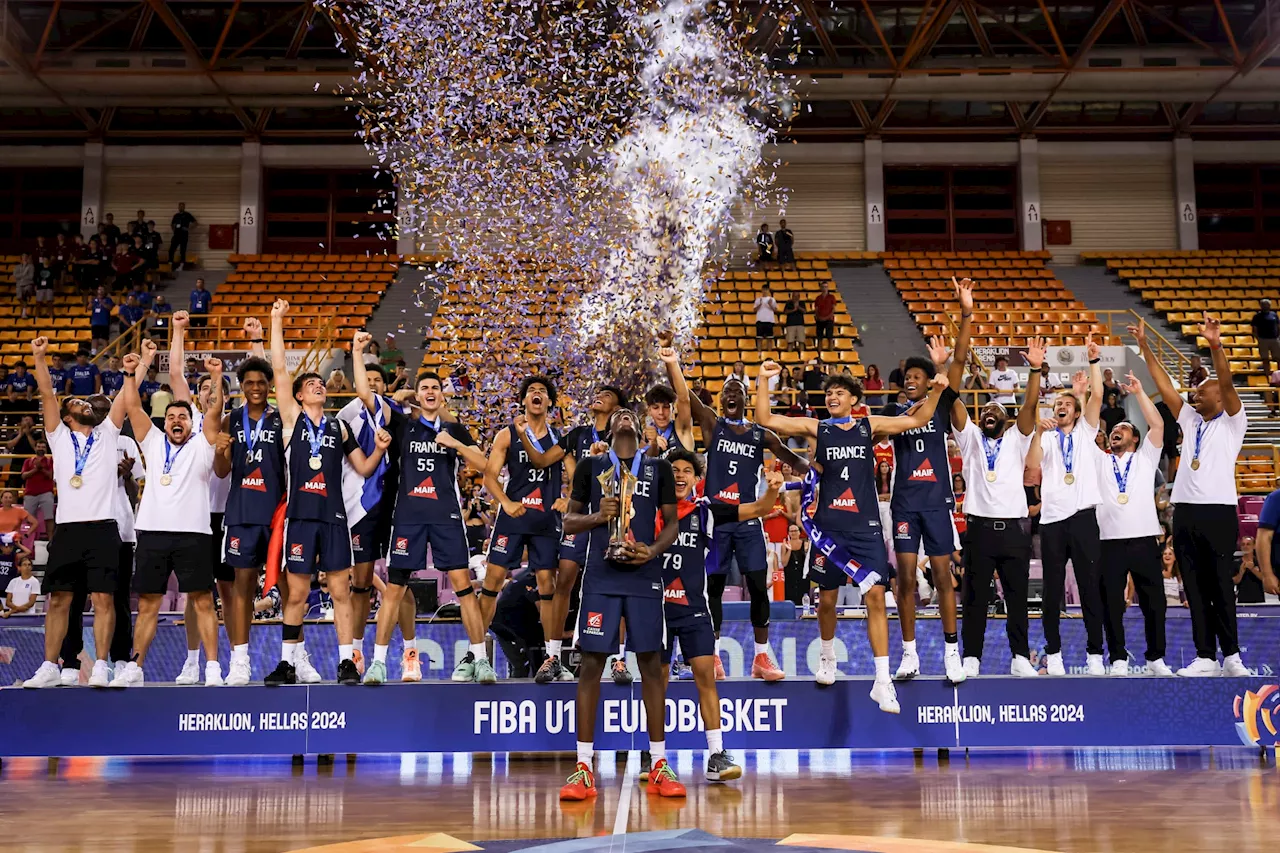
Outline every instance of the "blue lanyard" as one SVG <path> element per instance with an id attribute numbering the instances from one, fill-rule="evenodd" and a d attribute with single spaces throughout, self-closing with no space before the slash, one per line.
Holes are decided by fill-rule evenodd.
<path id="1" fill-rule="evenodd" d="M 439 434 L 442 430 L 442 419 L 439 415 L 434 422 L 427 420 L 425 416 L 420 416 L 419 421 L 421 424 Z"/>
<path id="2" fill-rule="evenodd" d="M 670 443 L 675 434 L 674 424 L 670 424 L 663 430 L 657 430 L 657 435 L 659 435 L 665 439 Z"/>
<path id="3" fill-rule="evenodd" d="M 1220 412 L 1208 421 L 1202 421 L 1197 425 L 1193 460 L 1198 460 L 1200 456 L 1201 447 L 1203 436 L 1209 424 L 1215 421 L 1226 412 Z"/>
<path id="4" fill-rule="evenodd" d="M 621 472 L 622 464 L 614 450 L 609 449 L 609 458 L 614 467 L 616 481 L 621 482 Z M 643 455 L 638 449 L 631 465 L 631 474 L 638 479 L 643 460 Z"/>
<path id="5" fill-rule="evenodd" d="M 600 442 L 601 438 L 594 424 L 591 424 L 591 438 L 592 444 Z M 529 429 L 529 434 L 532 440 L 532 433 Z M 535 446 L 537 443 L 536 439 L 533 439 Z"/>
<path id="6" fill-rule="evenodd" d="M 165 458 L 163 474 L 169 475 L 172 465 L 176 462 L 177 458 L 185 447 L 187 442 L 177 446 L 177 451 L 171 454 L 172 446 L 166 433 L 164 437 L 165 447 Z"/>
<path id="7" fill-rule="evenodd" d="M 250 424 L 250 419 L 247 406 L 242 408 L 242 425 L 245 443 L 246 443 L 248 454 L 252 454 L 258 439 L 261 433 L 263 424 L 270 410 L 265 407 L 263 413 L 257 420 L 251 429 Z"/>
<path id="8" fill-rule="evenodd" d="M 73 430 L 70 432 L 75 454 L 75 475 L 78 476 L 82 475 L 87 463 L 90 452 L 97 436 L 96 430 L 90 434 L 82 452 L 81 450 L 78 437 L 76 432 Z"/>
<path id="9" fill-rule="evenodd" d="M 1060 451 L 1063 461 L 1065 472 L 1071 474 L 1073 470 L 1074 454 L 1074 433 L 1064 434 L 1061 429 L 1054 430 L 1057 434 Z"/>
<path id="10" fill-rule="evenodd" d="M 833 424 L 847 424 L 852 422 L 852 416 L 845 416 L 843 417 L 836 417 L 828 418 L 824 423 Z"/>
<path id="11" fill-rule="evenodd" d="M 543 449 L 540 441 L 536 436 L 530 426 L 526 425 L 525 433 L 533 447 L 541 451 Z M 548 436 L 552 441 L 552 446 L 558 443 L 559 439 L 555 432 L 554 428 L 548 425 Z M 592 429 L 593 439 L 593 443 L 599 440 L 596 435 L 596 431 L 593 425 Z"/>
<path id="12" fill-rule="evenodd" d="M 748 425 L 749 421 L 745 419 L 731 419 L 727 417 L 723 419 L 725 423 L 731 425 L 736 426 L 740 426 L 744 427 Z"/>
<path id="13" fill-rule="evenodd" d="M 1127 489 L 1127 482 L 1130 470 L 1135 454 L 1131 453 L 1122 475 L 1115 456 L 1111 457 L 1114 473 L 1120 494 L 1125 494 Z"/>
<path id="14" fill-rule="evenodd" d="M 322 440 L 327 421 L 327 417 L 323 415 L 320 420 L 318 426 L 314 427 L 307 415 L 303 412 L 302 416 L 305 426 L 310 447 L 310 456 L 317 459 L 321 454 Z"/>
<path id="15" fill-rule="evenodd" d="M 982 438 L 984 451 L 986 456 L 988 471 L 994 471 L 996 462 L 1000 449 L 1003 440 L 1003 436 L 995 440 L 993 445 L 984 435 Z"/>

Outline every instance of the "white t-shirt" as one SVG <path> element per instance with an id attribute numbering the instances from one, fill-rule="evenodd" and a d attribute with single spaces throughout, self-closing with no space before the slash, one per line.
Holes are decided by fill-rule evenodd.
<path id="1" fill-rule="evenodd" d="M 50 454 L 54 461 L 54 474 L 58 497 L 55 518 L 57 524 L 115 520 L 115 493 L 118 481 L 117 472 L 118 457 L 117 440 L 121 430 L 108 418 L 98 425 L 88 437 L 78 433 L 73 437 L 71 429 L 61 422 L 49 436 Z M 71 482 L 76 470 L 75 441 L 84 452 L 91 438 L 93 442 L 81 474 L 82 484 L 80 488 L 72 487 Z"/>
<path id="2" fill-rule="evenodd" d="M 170 485 L 162 485 L 165 461 L 166 437 L 163 430 L 152 427 L 140 443 L 146 458 L 146 474 L 147 484 L 138 511 L 136 526 L 139 531 L 210 534 L 209 480 L 212 474 L 214 450 L 202 431 L 196 432 L 182 445 L 170 448 Z"/>
<path id="3" fill-rule="evenodd" d="M 1057 431 L 1042 433 L 1040 440 L 1043 453 L 1041 494 L 1042 498 L 1041 525 L 1065 520 L 1080 511 L 1096 506 L 1101 500 L 1096 472 L 1102 452 L 1096 446 L 1097 426 L 1090 425 L 1082 415 L 1069 434 L 1063 437 Z M 1074 481 L 1071 485 L 1064 482 L 1067 470 L 1062 450 L 1063 443 L 1070 446 Z"/>
<path id="4" fill-rule="evenodd" d="M 756 321 L 761 322 L 774 323 L 776 320 L 776 312 L 778 309 L 778 305 L 775 299 L 771 296 L 759 296 L 754 301 L 753 305 L 756 312 Z"/>
<path id="5" fill-rule="evenodd" d="M 231 483 L 229 474 L 225 477 L 219 478 L 211 474 L 209 481 L 209 496 L 211 513 L 225 513 Z M 202 412 L 193 408 L 193 429 L 197 432 L 202 432 L 204 418 Z"/>
<path id="6" fill-rule="evenodd" d="M 136 543 L 135 520 L 135 511 L 130 501 L 122 478 L 117 478 L 114 511 L 120 537 L 123 543 Z M 138 444 L 132 437 L 121 434 L 116 441 L 120 460 L 128 456 L 134 460 L 130 475 L 136 481 L 145 480 L 145 470 L 143 465 L 142 454 Z"/>
<path id="7" fill-rule="evenodd" d="M 1145 439 L 1135 452 L 1115 455 L 1099 453 L 1097 463 L 1097 481 L 1101 499 L 1097 509 L 1097 520 L 1102 541 L 1159 536 L 1162 532 L 1155 503 L 1155 476 L 1163 447 Z M 1128 470 L 1125 493 L 1129 501 L 1121 506 L 1118 499 L 1120 493 L 1116 475 L 1117 466 L 1122 478 Z"/>
<path id="8" fill-rule="evenodd" d="M 1222 504 L 1236 506 L 1238 499 L 1235 476 L 1236 461 L 1241 449 L 1247 428 L 1247 417 L 1243 406 L 1233 417 L 1224 411 L 1207 423 L 1189 403 L 1183 403 L 1177 421 L 1183 431 L 1183 442 L 1178 471 L 1174 481 L 1171 502 L 1175 504 Z M 1192 461 L 1195 457 L 1197 429 L 1203 425 L 1200 445 L 1198 470 L 1192 470 Z"/>
<path id="9" fill-rule="evenodd" d="M 1018 387 L 1020 382 L 1018 373 L 1010 368 L 1003 371 L 994 371 L 990 374 L 989 381 L 991 387 L 1000 393 L 995 396 L 994 401 L 1003 404 L 1013 404 L 1015 400 L 1014 393 Z"/>
<path id="10" fill-rule="evenodd" d="M 953 432 L 961 453 L 966 490 L 964 505 L 965 514 L 986 518 L 1004 519 L 1028 517 L 1028 508 L 1023 483 L 1023 472 L 1026 458 L 1034 435 L 1022 435 L 1016 424 L 1011 423 L 1000 438 L 992 442 L 986 442 L 980 428 L 968 418 L 965 427 Z M 997 444 L 994 463 L 995 483 L 987 480 L 988 465 L 985 446 Z"/>
<path id="11" fill-rule="evenodd" d="M 14 607 L 22 607 L 39 596 L 41 591 L 40 580 L 34 576 L 27 578 L 16 576 L 9 581 L 5 593 L 12 596 Z"/>

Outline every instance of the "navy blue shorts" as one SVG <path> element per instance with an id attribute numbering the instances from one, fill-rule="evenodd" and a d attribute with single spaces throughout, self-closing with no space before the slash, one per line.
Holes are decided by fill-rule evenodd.
<path id="1" fill-rule="evenodd" d="M 586 531 L 576 534 L 566 534 L 562 536 L 559 549 L 559 560 L 572 562 L 580 568 L 586 563 L 587 545 L 590 534 Z"/>
<path id="2" fill-rule="evenodd" d="M 728 571 L 732 558 L 736 556 L 739 571 L 744 573 L 768 570 L 768 564 L 765 535 L 760 519 L 716 525 L 713 533 L 719 565 L 706 567 L 708 574 L 722 574 Z"/>
<path id="3" fill-rule="evenodd" d="M 926 556 L 949 556 L 960 547 L 951 511 L 945 508 L 920 511 L 910 510 L 894 510 L 892 518 L 894 551 L 898 554 L 918 554 L 922 537 L 924 542 Z"/>
<path id="4" fill-rule="evenodd" d="M 666 636 L 663 601 L 661 597 L 615 596 L 596 593 L 584 593 L 581 598 L 576 641 L 578 647 L 583 653 L 616 654 L 620 644 L 620 626 L 622 619 L 626 619 L 626 648 L 635 653 L 661 652 L 666 645 Z"/>
<path id="5" fill-rule="evenodd" d="M 393 531 L 388 569 L 388 580 L 398 585 L 406 586 L 410 573 L 426 568 L 429 547 L 434 569 L 446 572 L 469 567 L 469 554 L 465 528 L 462 521 L 448 523 L 417 525 L 397 525 Z"/>
<path id="6" fill-rule="evenodd" d="M 286 523 L 284 538 L 284 562 L 288 572 L 298 574 L 311 574 L 319 571 L 334 572 L 349 569 L 353 564 L 350 533 L 345 523 L 331 523 L 322 521 L 289 519 Z"/>
<path id="7" fill-rule="evenodd" d="M 663 651 L 663 663 L 671 663 L 674 642 L 678 641 L 681 656 L 687 663 L 698 657 L 715 655 L 715 634 L 710 614 L 704 610 L 692 612 L 667 621 L 667 643 Z M 630 622 L 628 622 L 628 631 L 627 646 L 631 646 L 630 633 Z"/>
<path id="8" fill-rule="evenodd" d="M 490 538 L 487 556 L 488 563 L 511 571 L 520 567 L 523 553 L 528 548 L 528 566 L 535 570 L 554 570 L 558 567 L 560 538 L 559 530 L 552 528 L 545 532 L 534 533 L 513 531 L 514 520 L 500 512 Z"/>
<path id="9" fill-rule="evenodd" d="M 836 532 L 827 532 L 828 536 L 843 548 L 855 560 L 864 567 L 872 569 L 880 573 L 878 585 L 888 587 L 896 573 L 888 559 L 883 539 L 878 535 L 853 535 Z M 822 590 L 837 589 L 852 581 L 842 567 L 830 560 L 815 548 L 811 548 L 809 579 Z"/>
<path id="10" fill-rule="evenodd" d="M 387 555 L 389 536 L 389 527 L 382 518 L 377 509 L 368 513 L 350 529 L 351 548 L 355 564 L 371 563 Z"/>
<path id="11" fill-rule="evenodd" d="M 259 569 L 266 563 L 269 543 L 272 531 L 270 525 L 227 525 L 223 539 L 223 560 L 234 569 Z"/>

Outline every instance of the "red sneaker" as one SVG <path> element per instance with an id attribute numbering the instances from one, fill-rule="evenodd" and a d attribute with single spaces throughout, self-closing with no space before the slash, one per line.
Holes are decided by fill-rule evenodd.
<path id="1" fill-rule="evenodd" d="M 687 794 L 685 786 L 679 782 L 675 773 L 665 758 L 657 761 L 654 765 L 649 775 L 648 786 L 647 790 L 652 793 L 656 793 L 660 796 L 671 798 L 685 797 Z"/>
<path id="2" fill-rule="evenodd" d="M 768 653 L 761 652 L 755 656 L 752 667 L 752 677 L 769 682 L 779 681 L 785 678 L 785 673 L 779 669 Z"/>
<path id="3" fill-rule="evenodd" d="M 714 654 L 714 668 L 715 680 L 720 681 L 725 680 L 726 675 L 722 660 L 718 654 Z"/>
<path id="4" fill-rule="evenodd" d="M 592 770 L 584 763 L 578 762 L 573 773 L 569 777 L 566 784 L 560 790 L 559 799 L 563 801 L 580 801 L 596 797 L 598 792 L 594 782 L 594 776 Z"/>

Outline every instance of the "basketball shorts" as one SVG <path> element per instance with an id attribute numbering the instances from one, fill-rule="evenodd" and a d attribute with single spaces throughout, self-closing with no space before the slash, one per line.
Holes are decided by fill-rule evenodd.
<path id="1" fill-rule="evenodd" d="M 553 570 L 558 566 L 560 539 L 559 530 L 554 525 L 539 532 L 526 532 L 514 529 L 520 526 L 510 517 L 500 512 L 490 538 L 487 557 L 489 563 L 506 569 L 510 571 L 520 567 L 523 554 L 528 549 L 528 566 L 535 570 Z"/>
<path id="2" fill-rule="evenodd" d="M 667 641 L 663 651 L 663 663 L 670 663 L 673 655 L 673 646 L 677 640 L 680 652 L 686 662 L 698 657 L 715 655 L 715 633 L 710 614 L 705 611 L 695 611 L 667 620 Z M 628 623 L 627 647 L 631 648 L 630 623 Z"/>
<path id="3" fill-rule="evenodd" d="M 272 531 L 270 525 L 226 525 L 223 541 L 223 560 L 234 569 L 257 569 L 262 567 L 267 560 L 269 543 Z"/>
<path id="4" fill-rule="evenodd" d="M 433 566 L 438 571 L 449 571 L 468 568 L 469 556 L 464 525 L 459 521 L 454 523 L 415 525 L 397 525 L 392 533 L 388 573 L 390 583 L 406 586 L 412 573 L 426 568 L 429 549 Z"/>
<path id="5" fill-rule="evenodd" d="M 892 523 L 894 552 L 898 554 L 917 554 L 923 539 L 926 556 L 948 556 L 960 548 L 951 510 L 945 508 L 920 511 L 899 509 L 893 512 Z"/>
<path id="6" fill-rule="evenodd" d="M 741 572 L 746 573 L 767 570 L 768 564 L 766 542 L 762 524 L 759 519 L 735 522 L 715 526 L 713 534 L 719 565 L 707 567 L 708 574 L 722 574 L 728 571 L 732 558 L 736 556 L 738 567 Z"/>
<path id="7" fill-rule="evenodd" d="M 566 534 L 562 536 L 559 548 L 559 560 L 575 563 L 580 568 L 585 565 L 589 535 L 586 531 L 575 534 Z"/>
<path id="8" fill-rule="evenodd" d="M 345 524 L 311 520 L 288 519 L 284 533 L 284 563 L 287 571 L 296 574 L 312 574 L 319 571 L 333 572 L 347 570 L 353 565 L 350 532 Z"/>
<path id="9" fill-rule="evenodd" d="M 879 534 L 857 535 L 826 531 L 827 535 L 839 545 L 856 561 L 862 566 L 880 573 L 878 585 L 888 587 L 896 573 L 889 561 L 883 539 Z M 822 590 L 838 589 L 851 581 L 845 572 L 844 568 L 828 558 L 816 548 L 811 548 L 809 579 Z"/>
<path id="10" fill-rule="evenodd" d="M 388 526 L 383 520 L 377 509 L 368 513 L 350 529 L 351 547 L 354 563 L 371 563 L 386 556 L 389 536 Z"/>
<path id="11" fill-rule="evenodd" d="M 50 543 L 43 586 L 45 592 L 67 592 L 85 588 L 89 593 L 115 593 L 121 543 L 117 524 L 113 519 L 87 522 L 70 522 L 58 525 Z"/>
<path id="12" fill-rule="evenodd" d="M 213 549 L 210 543 L 211 534 L 138 531 L 135 561 L 134 590 L 143 595 L 160 595 L 167 592 L 170 574 L 176 575 L 180 593 L 208 592 L 214 586 Z"/>
<path id="13" fill-rule="evenodd" d="M 661 652 L 667 644 L 663 601 L 661 597 L 616 596 L 597 593 L 583 593 L 580 604 L 576 644 L 583 653 L 616 654 L 620 641 L 621 620 L 626 619 L 626 648 L 637 653 Z"/>

